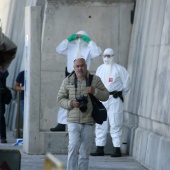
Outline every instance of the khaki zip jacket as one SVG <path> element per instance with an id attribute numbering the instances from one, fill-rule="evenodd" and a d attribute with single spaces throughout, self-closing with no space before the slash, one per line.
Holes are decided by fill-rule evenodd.
<path id="1" fill-rule="evenodd" d="M 90 97 L 86 91 L 86 80 L 77 80 L 77 90 L 75 87 L 75 72 L 72 72 L 69 76 L 64 79 L 57 96 L 58 101 L 61 107 L 68 110 L 67 119 L 68 122 L 81 123 L 94 123 L 94 121 L 92 115 L 92 109 L 93 109 Z M 94 75 L 93 78 L 91 85 L 95 90 L 94 96 L 101 101 L 107 101 L 109 97 L 109 93 L 107 89 L 105 87 L 101 80 L 99 76 Z M 82 95 L 87 96 L 88 101 L 87 106 L 87 111 L 82 113 L 79 108 L 73 108 L 71 105 L 71 101 L 74 100 Z M 89 77 L 89 73 L 87 70 L 87 78 Z"/>

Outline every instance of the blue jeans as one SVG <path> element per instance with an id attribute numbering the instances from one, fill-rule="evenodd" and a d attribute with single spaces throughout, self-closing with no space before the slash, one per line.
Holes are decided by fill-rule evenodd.
<path id="1" fill-rule="evenodd" d="M 24 118 L 24 100 L 20 100 L 20 114 L 22 118 L 23 121 Z"/>

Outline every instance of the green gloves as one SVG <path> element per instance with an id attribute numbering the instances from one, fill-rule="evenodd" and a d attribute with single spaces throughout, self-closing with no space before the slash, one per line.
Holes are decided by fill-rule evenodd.
<path id="1" fill-rule="evenodd" d="M 83 40 L 88 43 L 92 40 L 88 37 L 89 36 L 83 35 L 81 36 L 82 40 Z"/>
<path id="2" fill-rule="evenodd" d="M 73 41 L 77 39 L 77 35 L 76 34 L 72 34 L 72 35 L 67 38 L 67 39 L 69 42 Z"/>
<path id="3" fill-rule="evenodd" d="M 66 39 L 70 42 L 71 42 L 77 39 L 78 38 L 77 34 L 73 34 Z M 84 35 L 81 35 L 81 39 L 87 43 L 89 43 L 91 40 L 88 36 Z"/>

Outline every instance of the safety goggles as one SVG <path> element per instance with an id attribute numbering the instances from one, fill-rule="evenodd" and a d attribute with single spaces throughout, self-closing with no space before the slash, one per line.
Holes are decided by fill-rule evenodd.
<path id="1" fill-rule="evenodd" d="M 115 56 L 113 55 L 103 55 L 104 59 L 105 58 L 107 57 L 108 58 Z"/>

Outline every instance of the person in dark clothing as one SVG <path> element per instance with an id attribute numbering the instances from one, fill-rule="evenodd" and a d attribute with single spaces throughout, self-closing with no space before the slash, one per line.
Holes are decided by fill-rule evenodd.
<path id="1" fill-rule="evenodd" d="M 5 113 L 5 105 L 4 98 L 6 87 L 6 80 L 9 74 L 7 70 L 4 72 L 0 72 L 0 131 L 1 143 L 7 143 L 6 136 L 6 126 L 5 115 L 4 117 Z"/>
<path id="2" fill-rule="evenodd" d="M 21 92 L 20 95 L 20 112 L 23 120 L 24 118 L 24 70 L 20 72 L 17 77 L 16 80 L 14 87 L 14 89 Z"/>

